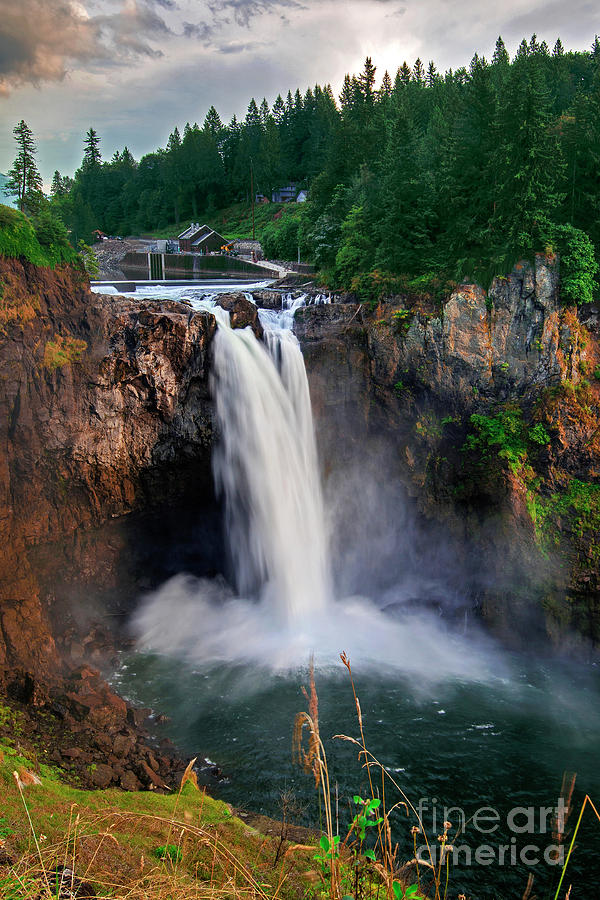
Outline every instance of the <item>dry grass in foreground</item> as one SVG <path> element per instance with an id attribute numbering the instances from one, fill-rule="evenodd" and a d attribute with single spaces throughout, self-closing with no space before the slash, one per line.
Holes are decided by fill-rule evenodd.
<path id="1" fill-rule="evenodd" d="M 35 774 L 29 761 L 5 746 L 0 763 L 0 896 L 5 900 L 93 900 L 105 897 L 121 900 L 214 900 L 227 897 L 236 900 L 292 900 L 304 896 L 309 885 L 299 872 L 296 861 L 278 853 L 278 838 L 263 836 L 232 814 L 230 807 L 198 790 L 191 763 L 175 796 L 114 791 L 81 792 L 62 784 L 46 766 Z"/>

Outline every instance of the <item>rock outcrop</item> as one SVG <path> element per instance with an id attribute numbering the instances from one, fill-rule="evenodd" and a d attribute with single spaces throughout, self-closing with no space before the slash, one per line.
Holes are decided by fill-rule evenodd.
<path id="1" fill-rule="evenodd" d="M 259 319 L 257 306 L 252 302 L 242 293 L 218 294 L 216 301 L 220 307 L 229 312 L 230 318 L 230 323 L 232 328 L 242 328 L 250 326 L 256 337 L 260 340 L 263 336 L 263 329 Z"/>
<path id="2" fill-rule="evenodd" d="M 171 301 L 155 302 L 91 294 L 85 276 L 69 268 L 53 271 L 0 257 L 2 301 L 0 312 L 0 516 L 3 538 L 0 548 L 0 685 L 19 701 L 37 708 L 51 707 L 59 695 L 64 718 L 71 723 L 84 708 L 81 691 L 65 688 L 74 661 L 84 655 L 77 619 L 89 593 L 118 566 L 118 558 L 132 553 L 125 531 L 111 531 L 112 526 L 184 495 L 212 499 L 210 456 L 213 431 L 208 379 L 210 345 L 216 326 L 213 315 Z M 94 682 L 87 695 L 91 705 L 82 717 L 95 732 L 107 730 L 109 714 L 116 716 L 115 727 L 124 724 L 128 709 L 104 684 Z M 69 599 L 74 613 L 63 616 L 65 606 L 47 575 L 53 567 L 76 571 L 77 589 Z M 149 773 L 144 781 L 138 770 L 140 784 L 153 782 Z M 123 777 L 116 766 L 114 783 Z"/>
<path id="3" fill-rule="evenodd" d="M 481 610 L 490 625 L 510 640 L 521 641 L 524 635 L 547 632 L 564 648 L 572 639 L 566 636 L 571 630 L 600 644 L 598 565 L 590 516 L 568 526 L 562 513 L 564 544 L 559 555 L 549 550 L 533 507 L 550 510 L 575 477 L 593 486 L 600 471 L 600 385 L 583 377 L 597 366 L 598 344 L 593 328 L 587 329 L 576 311 L 560 303 L 557 259 L 537 255 L 535 266 L 520 263 L 507 278 L 495 278 L 488 292 L 475 285 L 460 285 L 439 307 L 418 297 L 395 297 L 375 308 L 356 302 L 301 308 L 296 314 L 296 330 L 305 356 L 326 472 L 361 454 L 368 457 L 368 441 L 382 436 L 392 448 L 390 455 L 421 516 L 444 527 L 451 554 L 461 559 L 461 571 L 470 572 L 469 603 Z M 500 444 L 468 453 L 472 414 L 492 417 L 514 409 L 528 456 L 511 468 Z M 526 436 L 537 423 L 539 445 Z M 575 593 L 582 600 L 576 604 L 564 600 Z M 561 622 L 556 623 L 554 610 L 560 610 Z"/>

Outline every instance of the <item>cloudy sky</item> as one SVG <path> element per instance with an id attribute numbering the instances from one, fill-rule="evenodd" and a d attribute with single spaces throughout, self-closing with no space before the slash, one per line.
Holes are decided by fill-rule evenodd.
<path id="1" fill-rule="evenodd" d="M 225 120 L 244 114 L 250 97 L 272 101 L 278 92 L 330 82 L 337 94 L 345 72 L 358 72 L 366 55 L 373 56 L 379 78 L 387 67 L 392 75 L 405 58 L 411 64 L 419 55 L 426 64 L 432 58 L 440 70 L 467 64 L 475 51 L 490 57 L 498 33 L 513 53 L 521 38 L 534 32 L 552 46 L 559 33 L 566 48 L 587 49 L 600 29 L 600 4 L 595 0 L 506 0 L 502 3 L 488 0 L 0 0 L 0 171 L 7 172 L 14 156 L 13 125 L 24 117 L 37 136 L 41 173 L 48 184 L 55 168 L 71 174 L 81 161 L 83 135 L 91 125 L 100 133 L 105 159 L 127 144 L 137 158 L 165 143 L 171 129 L 188 121 L 201 123 L 212 102 Z"/>

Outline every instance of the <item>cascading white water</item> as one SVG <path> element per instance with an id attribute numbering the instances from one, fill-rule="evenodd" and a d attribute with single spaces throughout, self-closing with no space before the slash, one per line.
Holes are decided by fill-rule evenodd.
<path id="1" fill-rule="evenodd" d="M 429 616 L 418 616 L 409 623 L 391 618 L 377 605 L 376 599 L 359 596 L 336 598 L 331 582 L 327 534 L 307 378 L 301 349 L 292 331 L 295 310 L 307 302 L 320 305 L 329 302 L 329 297 L 283 296 L 281 311 L 259 310 L 265 341 L 259 343 L 250 328 L 234 330 L 229 327 L 229 314 L 215 304 L 214 294 L 191 298 L 195 308 L 210 309 L 219 323 L 214 345 L 214 394 L 221 439 L 214 456 L 215 478 L 226 496 L 227 540 L 236 573 L 236 592 L 221 578 L 197 578 L 180 572 L 142 601 L 132 622 L 140 646 L 203 666 L 219 661 L 285 670 L 304 664 L 313 650 L 321 662 L 335 662 L 341 648 L 365 664 L 374 660 L 380 672 L 385 666 L 416 672 L 421 680 L 438 675 L 481 678 L 488 672 L 488 659 L 455 644 Z"/>
<path id="2" fill-rule="evenodd" d="M 261 597 L 282 620 L 292 624 L 324 610 L 331 594 L 324 514 L 307 377 L 298 341 L 290 330 L 274 316 L 264 315 L 266 350 L 249 329 L 230 329 L 227 316 L 219 315 L 214 350 L 214 392 L 221 439 L 214 455 L 215 479 L 225 494 L 229 540 L 240 594 L 246 596 L 259 587 Z"/>

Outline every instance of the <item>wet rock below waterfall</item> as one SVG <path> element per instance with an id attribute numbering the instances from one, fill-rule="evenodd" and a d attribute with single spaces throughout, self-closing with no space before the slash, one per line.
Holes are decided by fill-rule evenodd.
<path id="1" fill-rule="evenodd" d="M 159 743 L 151 738 L 146 727 L 157 722 L 149 709 L 135 709 L 117 696 L 97 671 L 88 666 L 82 666 L 65 679 L 63 692 L 57 697 L 47 696 L 42 686 L 32 693 L 32 700 L 12 702 L 12 714 L 19 727 L 19 739 L 25 750 L 33 749 L 38 760 L 61 767 L 68 781 L 82 788 L 121 788 L 128 791 L 147 790 L 166 791 L 178 787 L 188 760 L 180 756 L 168 738 L 163 738 Z M 207 784 L 223 779 L 223 773 L 211 763 L 200 760 L 198 773 Z M 4 725 L 0 724 L 0 736 L 12 737 L 13 718 Z M 43 745 L 39 740 L 43 733 Z"/>

